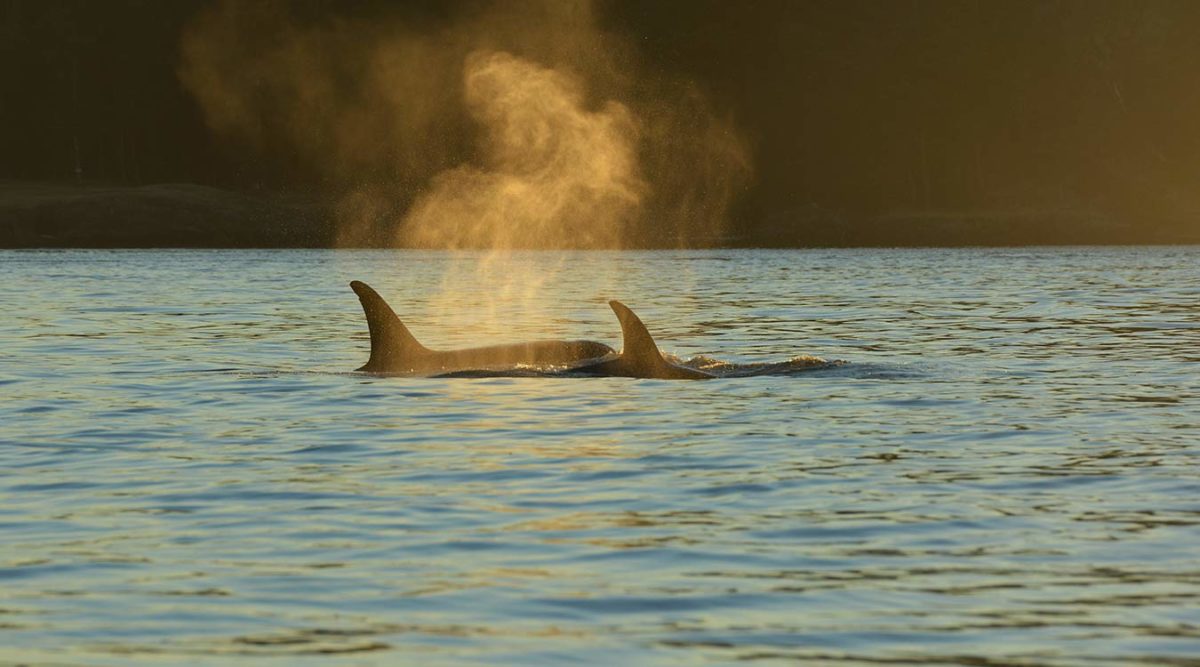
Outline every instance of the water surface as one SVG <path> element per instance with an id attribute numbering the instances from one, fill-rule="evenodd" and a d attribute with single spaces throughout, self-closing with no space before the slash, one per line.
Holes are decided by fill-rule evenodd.
<path id="1" fill-rule="evenodd" d="M 221 664 L 233 659 L 265 664 L 667 664 L 748 661 L 991 665 L 1200 664 L 1200 248 L 525 253 L 506 258 L 421 252 L 279 251 L 0 251 L 0 661 L 71 664 Z M 684 359 L 701 355 L 747 365 L 813 355 L 847 364 L 786 375 L 678 382 L 613 378 L 381 378 L 352 373 L 367 358 L 368 338 L 350 279 L 374 284 L 427 346 L 448 347 L 550 337 L 589 338 L 619 347 L 619 327 L 605 301 L 618 297 L 637 311 L 664 349 Z"/>

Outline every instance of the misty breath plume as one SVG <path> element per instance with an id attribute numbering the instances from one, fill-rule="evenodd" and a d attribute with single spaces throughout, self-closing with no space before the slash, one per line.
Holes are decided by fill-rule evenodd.
<path id="1" fill-rule="evenodd" d="M 627 107 L 611 100 L 595 111 L 586 110 L 582 86 L 576 78 L 503 53 L 476 53 L 468 57 L 465 73 L 465 101 L 473 116 L 487 131 L 481 143 L 480 166 L 463 165 L 435 176 L 428 191 L 417 199 L 399 231 L 398 243 L 429 247 L 513 248 L 518 247 L 619 247 L 637 211 L 646 187 L 638 171 L 637 128 Z"/>
<path id="2" fill-rule="evenodd" d="M 282 181 L 318 183 L 334 197 L 340 245 L 445 248 L 602 248 L 704 245 L 722 233 L 730 204 L 750 178 L 748 151 L 730 119 L 715 114 L 706 96 L 691 83 L 640 69 L 628 40 L 598 29 L 593 5 L 585 0 L 515 0 L 487 5 L 469 4 L 446 16 L 305 17 L 285 0 L 223 1 L 193 20 L 181 44 L 180 79 L 195 96 L 211 128 L 238 150 L 285 158 L 295 173 L 282 174 Z"/>

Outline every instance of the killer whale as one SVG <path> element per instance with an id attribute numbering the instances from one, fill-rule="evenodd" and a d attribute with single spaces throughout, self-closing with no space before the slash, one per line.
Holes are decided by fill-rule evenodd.
<path id="1" fill-rule="evenodd" d="M 422 345 L 411 333 L 383 298 L 369 285 L 357 280 L 349 284 L 359 298 L 370 332 L 371 350 L 369 360 L 357 371 L 372 373 L 406 373 L 435 375 L 439 377 L 470 376 L 480 373 L 503 373 L 521 367 L 553 367 L 549 374 L 564 376 L 598 376 L 655 379 L 710 379 L 715 375 L 667 361 L 641 319 L 628 307 L 616 300 L 609 301 L 609 305 L 616 315 L 622 329 L 622 348 L 619 353 L 606 344 L 585 340 L 550 340 L 443 351 L 432 350 Z"/>
<path id="2" fill-rule="evenodd" d="M 566 373 L 595 376 L 625 377 L 651 379 L 708 379 L 716 376 L 702 371 L 668 362 L 662 355 L 657 345 L 641 320 L 632 310 L 619 301 L 613 300 L 608 302 L 620 322 L 623 340 L 621 352 L 616 356 L 586 361 L 567 370 Z"/>
<path id="3" fill-rule="evenodd" d="M 672 363 L 665 359 L 640 318 L 621 302 L 613 300 L 609 302 L 622 327 L 623 346 L 620 352 L 552 369 L 463 369 L 437 374 L 436 377 L 453 378 L 510 377 L 625 377 L 645 379 L 710 379 L 718 376 L 697 369 Z"/>
<path id="4" fill-rule="evenodd" d="M 584 363 L 616 354 L 608 345 L 588 340 L 550 340 L 443 351 L 432 350 L 422 345 L 411 333 L 381 296 L 367 284 L 356 280 L 349 284 L 360 299 L 370 334 L 371 349 L 368 361 L 357 371 L 373 373 L 406 373 L 443 374 L 457 371 L 515 367 L 520 365 L 539 366 L 564 366 Z"/>

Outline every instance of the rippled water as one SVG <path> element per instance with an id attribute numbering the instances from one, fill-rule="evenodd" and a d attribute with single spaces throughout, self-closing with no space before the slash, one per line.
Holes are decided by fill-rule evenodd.
<path id="1" fill-rule="evenodd" d="M 666 664 L 744 661 L 993 665 L 1200 664 L 1200 248 L 532 253 L 505 258 L 413 252 L 231 251 L 2 252 L 0 274 L 0 661 L 114 665 L 246 661 L 277 664 Z M 373 283 L 427 345 L 445 347 L 549 337 L 589 338 L 619 346 L 619 326 L 604 302 L 617 297 L 638 311 L 665 350 L 741 363 L 774 362 L 809 354 L 849 363 L 792 375 L 681 382 L 603 378 L 383 378 L 350 373 L 367 358 L 367 331 L 349 279 Z"/>

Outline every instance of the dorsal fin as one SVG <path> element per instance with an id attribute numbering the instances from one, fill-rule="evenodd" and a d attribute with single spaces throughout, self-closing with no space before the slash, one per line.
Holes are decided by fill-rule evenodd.
<path id="1" fill-rule="evenodd" d="M 659 350 L 657 345 L 640 319 L 633 311 L 618 301 L 614 300 L 608 303 L 617 316 L 621 325 L 623 340 L 622 349 L 620 355 L 625 361 L 638 367 L 651 368 L 666 364 Z"/>
<path id="2" fill-rule="evenodd" d="M 622 303 L 614 300 L 608 303 L 616 314 L 622 327 L 623 348 L 617 360 L 602 363 L 598 367 L 613 374 L 641 378 L 670 379 L 704 379 L 714 377 L 709 373 L 688 367 L 670 363 L 664 359 L 657 345 L 637 315 Z"/>
<path id="3" fill-rule="evenodd" d="M 359 298 L 369 327 L 371 344 L 371 351 L 369 361 L 358 370 L 373 372 L 385 372 L 391 370 L 405 370 L 408 361 L 414 357 L 431 353 L 428 349 L 421 345 L 409 331 L 382 297 L 371 287 L 360 281 L 353 281 L 349 284 Z"/>

